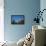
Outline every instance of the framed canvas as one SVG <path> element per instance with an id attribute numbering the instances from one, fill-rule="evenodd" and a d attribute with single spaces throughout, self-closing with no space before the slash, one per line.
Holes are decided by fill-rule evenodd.
<path id="1" fill-rule="evenodd" d="M 24 24 L 25 22 L 25 16 L 23 15 L 11 15 L 11 24 Z"/>

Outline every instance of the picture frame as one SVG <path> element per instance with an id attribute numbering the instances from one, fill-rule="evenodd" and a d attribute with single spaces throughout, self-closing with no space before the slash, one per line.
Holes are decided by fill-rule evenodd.
<path id="1" fill-rule="evenodd" d="M 25 22 L 25 16 L 23 15 L 11 15 L 11 24 L 24 24 Z"/>

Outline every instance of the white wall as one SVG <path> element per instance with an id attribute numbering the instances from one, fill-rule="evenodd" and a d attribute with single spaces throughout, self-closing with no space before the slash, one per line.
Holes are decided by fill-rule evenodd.
<path id="1" fill-rule="evenodd" d="M 43 18 L 43 23 L 41 20 L 40 25 L 41 25 L 46 27 L 46 11 L 44 11 L 42 16 Z M 44 9 L 46 9 L 46 0 L 41 0 L 40 3 L 40 7 L 41 11 Z"/>
<path id="2" fill-rule="evenodd" d="M 4 7 L 3 9 L 4 5 L 4 0 L 0 0 L 0 42 L 4 41 Z"/>

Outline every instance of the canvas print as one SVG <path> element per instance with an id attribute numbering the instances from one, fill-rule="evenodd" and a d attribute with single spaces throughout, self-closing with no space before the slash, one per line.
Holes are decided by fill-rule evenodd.
<path id="1" fill-rule="evenodd" d="M 12 15 L 11 18 L 11 24 L 24 24 L 25 19 L 24 15 Z"/>

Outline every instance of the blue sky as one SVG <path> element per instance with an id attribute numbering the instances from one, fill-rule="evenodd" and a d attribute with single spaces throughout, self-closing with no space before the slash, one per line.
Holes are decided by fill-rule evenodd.
<path id="1" fill-rule="evenodd" d="M 22 15 L 12 15 L 12 20 L 19 21 L 19 19 L 24 19 L 24 16 Z"/>

